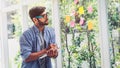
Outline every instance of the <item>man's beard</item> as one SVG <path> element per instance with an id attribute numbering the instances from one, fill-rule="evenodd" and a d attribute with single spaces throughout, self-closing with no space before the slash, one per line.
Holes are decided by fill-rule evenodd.
<path id="1" fill-rule="evenodd" d="M 43 22 L 41 22 L 38 18 L 39 26 L 44 25 L 48 25 L 48 23 L 45 23 L 49 20 L 47 19 Z"/>

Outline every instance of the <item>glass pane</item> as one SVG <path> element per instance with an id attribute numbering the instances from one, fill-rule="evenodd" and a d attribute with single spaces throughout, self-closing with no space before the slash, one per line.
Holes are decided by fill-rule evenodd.
<path id="1" fill-rule="evenodd" d="M 21 0 L 5 0 L 5 6 L 9 6 L 14 5 L 20 3 Z"/>
<path id="2" fill-rule="evenodd" d="M 2 53 L 3 55 L 2 50 L 2 45 L 1 34 L 1 27 L 0 30 L 0 68 L 2 68 Z"/>
<path id="3" fill-rule="evenodd" d="M 100 68 L 101 66 L 101 65 L 100 48 L 98 36 L 99 33 L 98 28 L 98 18 L 97 1 L 95 0 L 65 0 L 61 0 L 60 3 L 60 13 L 61 23 L 61 27 L 62 35 L 61 33 L 62 45 L 62 49 L 63 63 L 63 68 Z"/>
<path id="4" fill-rule="evenodd" d="M 8 68 L 20 68 L 21 63 L 21 59 L 19 55 L 20 55 L 19 49 L 20 51 L 19 42 L 19 37 L 21 33 L 21 29 L 20 18 L 19 10 L 15 10 L 17 11 L 8 12 L 7 14 L 7 18 L 8 26 L 7 25 L 8 29 L 8 39 L 9 53 L 9 65 L 10 67 Z"/>
<path id="5" fill-rule="evenodd" d="M 2 60 L 1 62 L 2 58 L 2 54 L 1 47 L 2 49 L 1 44 L 1 37 L 0 40 L 0 68 L 2 68 L 1 63 L 2 65 Z"/>
<path id="6" fill-rule="evenodd" d="M 110 41 L 110 49 L 111 63 L 112 68 L 120 68 L 120 0 L 109 0 L 108 3 L 108 19 L 109 29 L 110 37 L 109 35 Z"/>

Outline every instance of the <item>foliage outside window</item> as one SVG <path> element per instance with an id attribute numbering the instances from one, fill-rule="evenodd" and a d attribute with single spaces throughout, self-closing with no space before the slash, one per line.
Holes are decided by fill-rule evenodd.
<path id="1" fill-rule="evenodd" d="M 60 7 L 61 12 L 60 13 L 61 20 L 61 26 L 62 36 L 61 34 L 62 40 L 62 54 L 64 63 L 63 64 L 63 68 L 80 68 L 84 66 L 86 66 L 90 68 L 96 68 L 100 67 L 101 62 L 100 57 L 99 41 L 98 38 L 98 18 L 97 5 L 97 1 L 95 0 L 90 1 L 86 0 L 61 0 Z M 86 65 L 84 63 L 85 61 Z M 70 39 L 72 40 L 69 40 Z"/>
<path id="2" fill-rule="evenodd" d="M 119 68 L 120 66 L 120 42 L 119 44 L 120 38 L 120 30 L 119 32 L 120 26 L 120 0 L 108 0 L 108 20 L 109 30 L 110 38 L 109 36 L 110 40 L 110 49 L 111 63 L 111 67 L 114 68 Z"/>

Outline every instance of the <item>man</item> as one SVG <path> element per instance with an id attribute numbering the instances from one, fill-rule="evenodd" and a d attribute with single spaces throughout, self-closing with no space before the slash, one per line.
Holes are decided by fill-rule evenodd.
<path id="1" fill-rule="evenodd" d="M 47 13 L 45 11 L 46 8 L 41 6 L 36 6 L 38 7 L 34 7 L 30 9 L 29 14 L 29 15 L 31 19 L 34 23 L 34 25 L 23 33 L 20 38 L 20 47 L 21 55 L 23 60 L 21 68 L 52 68 L 51 63 L 51 59 L 49 58 L 56 58 L 58 54 L 57 50 L 57 46 L 55 44 L 55 34 L 53 28 L 47 27 L 44 25 L 48 25 L 48 20 Z M 47 56 L 46 57 L 42 57 L 45 56 L 45 55 L 47 54 Z"/>

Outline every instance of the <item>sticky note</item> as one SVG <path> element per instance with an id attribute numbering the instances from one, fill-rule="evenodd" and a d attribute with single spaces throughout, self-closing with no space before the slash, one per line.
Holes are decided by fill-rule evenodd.
<path id="1" fill-rule="evenodd" d="M 82 29 L 80 25 L 76 25 L 76 29 L 81 30 L 82 30 Z"/>
<path id="2" fill-rule="evenodd" d="M 88 9 L 88 13 L 92 13 L 93 11 L 93 9 L 91 5 L 89 7 L 88 5 L 87 11 Z"/>
<path id="3" fill-rule="evenodd" d="M 70 16 L 68 14 L 65 18 L 66 23 L 67 22 L 70 22 Z"/>
<path id="4" fill-rule="evenodd" d="M 92 21 L 88 21 L 88 30 L 92 30 L 93 29 L 93 25 Z"/>
<path id="5" fill-rule="evenodd" d="M 74 11 L 76 10 L 72 10 L 71 16 L 74 16 L 76 12 Z"/>
<path id="6" fill-rule="evenodd" d="M 80 22 L 80 25 L 82 25 L 84 24 L 84 18 L 81 17 L 80 20 L 79 24 Z"/>
<path id="7" fill-rule="evenodd" d="M 79 12 L 78 10 L 79 14 L 84 14 L 84 7 L 82 6 L 80 7 L 79 8 Z"/>
<path id="8" fill-rule="evenodd" d="M 79 3 L 79 0 L 74 0 L 74 3 L 77 4 Z"/>
<path id="9" fill-rule="evenodd" d="M 74 27 L 75 26 L 75 22 L 73 21 L 70 22 L 70 27 Z"/>

